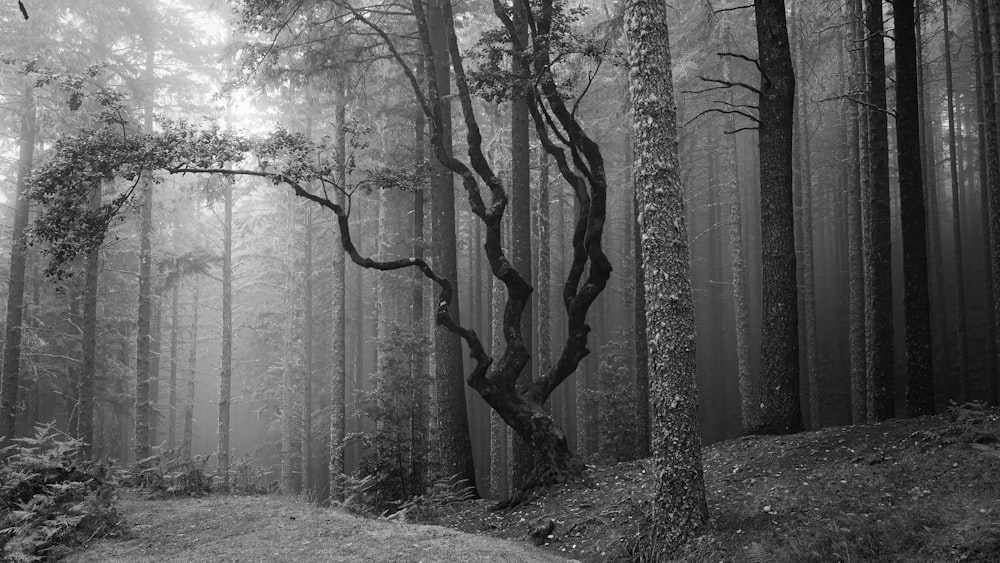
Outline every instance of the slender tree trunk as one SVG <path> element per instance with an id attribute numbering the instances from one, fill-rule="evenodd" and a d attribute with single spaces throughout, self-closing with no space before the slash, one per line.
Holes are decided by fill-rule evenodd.
<path id="1" fill-rule="evenodd" d="M 192 461 L 193 431 L 196 374 L 197 364 L 198 322 L 200 285 L 198 277 L 194 277 L 193 282 L 192 307 L 192 317 L 189 335 L 189 354 L 188 369 L 187 390 L 182 451 L 184 460 Z"/>
<path id="2" fill-rule="evenodd" d="M 426 379 L 426 365 L 424 353 L 413 353 L 411 359 L 412 370 L 411 375 L 414 379 L 415 394 L 411 435 L 411 447 L 413 454 L 413 469 L 418 495 L 426 491 L 428 474 L 427 453 L 429 447 L 428 422 L 429 395 Z M 424 258 L 425 198 L 424 189 L 414 189 L 413 194 L 413 257 L 419 260 Z M 418 270 L 414 269 L 412 302 L 411 306 L 412 316 L 411 324 L 414 335 L 423 336 L 427 334 L 424 307 L 424 275 Z M 414 152 L 417 165 L 423 165 L 425 157 L 424 145 L 425 130 L 426 126 L 423 111 L 417 111 L 414 126 Z"/>
<path id="3" fill-rule="evenodd" d="M 799 168 L 799 183 L 801 210 L 800 215 L 802 238 L 804 320 L 805 324 L 806 368 L 809 388 L 808 392 L 810 420 L 810 428 L 815 429 L 822 427 L 821 396 L 817 343 L 814 262 L 814 244 L 812 218 L 812 174 L 810 153 L 808 111 L 804 80 L 798 87 L 796 130 Z M 796 58 L 800 73 L 804 73 L 802 50 L 805 48 L 804 31 L 798 28 Z M 797 26 L 801 26 L 801 17 L 798 11 L 793 11 L 793 17 L 798 18 Z"/>
<path id="4" fill-rule="evenodd" d="M 868 109 L 851 102 L 848 106 L 847 123 L 847 141 L 851 159 L 846 164 L 848 171 L 848 213 L 849 353 L 852 423 L 861 424 L 867 421 L 867 406 L 868 386 L 866 353 L 864 257 L 863 236 L 862 187 L 870 178 L 868 167 L 870 163 L 868 116 Z M 851 65 L 850 92 L 859 92 L 866 90 L 865 31 L 862 0 L 848 0 L 847 19 Z"/>
<path id="5" fill-rule="evenodd" d="M 921 178 L 920 145 L 913 140 L 919 139 L 919 111 L 917 99 L 915 17 L 914 0 L 895 0 L 894 9 L 897 98 L 896 127 L 904 258 L 904 299 L 906 314 L 905 338 L 907 370 L 907 398 L 908 414 L 916 416 L 934 413 L 934 396 L 931 353 L 925 207 Z"/>
<path id="6" fill-rule="evenodd" d="M 31 172 L 37 128 L 33 78 L 26 77 L 22 87 L 21 112 L 17 184 L 15 199 L 10 261 L 3 363 L 0 379 L 0 447 L 6 445 L 5 439 L 9 441 L 17 436 L 15 426 L 18 407 L 18 397 L 25 275 L 27 247 L 25 238 L 29 214 L 29 202 L 25 192 Z"/>
<path id="7" fill-rule="evenodd" d="M 333 241 L 334 249 L 331 260 L 332 312 L 331 354 L 332 356 L 330 378 L 331 391 L 330 408 L 329 480 L 331 489 L 330 497 L 340 502 L 344 497 L 343 487 L 344 461 L 344 441 L 346 433 L 346 411 L 345 404 L 346 382 L 346 339 L 345 262 L 344 253 L 339 250 L 343 247 L 338 228 L 333 230 Z M 335 111 L 336 125 L 335 140 L 337 148 L 336 169 L 338 183 L 343 186 L 346 181 L 346 167 L 345 163 L 346 149 L 346 91 L 342 82 L 338 82 L 335 101 Z M 344 205 L 344 197 L 340 191 L 335 191 L 335 202 L 339 205 Z M 358 355 L 355 362 L 360 362 L 362 356 Z M 359 292 L 356 300 L 361 301 L 361 296 Z M 360 331 L 357 339 L 361 340 Z"/>
<path id="8" fill-rule="evenodd" d="M 934 373 L 944 379 L 952 379 L 946 375 L 951 372 L 950 353 L 950 333 L 945 295 L 944 256 L 941 233 L 941 209 L 937 165 L 937 134 L 940 130 L 939 115 L 940 108 L 935 102 L 928 84 L 929 68 L 923 64 L 922 24 L 918 21 L 915 30 L 918 48 L 917 57 L 918 102 L 921 125 L 922 182 L 925 187 L 925 199 L 927 214 L 928 259 L 930 266 L 929 276 L 932 326 L 938 328 L 931 333 L 931 346 L 939 352 L 935 357 Z"/>
<path id="9" fill-rule="evenodd" d="M 171 302 L 171 321 L 170 354 L 169 398 L 168 425 L 168 449 L 172 450 L 176 447 L 177 405 L 178 386 L 177 371 L 179 360 L 178 354 L 179 320 L 179 282 L 175 281 L 172 289 Z M 95 277 L 95 298 L 96 296 L 96 275 Z M 96 298 L 95 300 L 95 312 L 96 310 Z"/>
<path id="10" fill-rule="evenodd" d="M 799 360 L 796 261 L 794 243 L 794 220 L 792 190 L 792 125 L 795 95 L 795 80 L 790 53 L 784 0 L 758 0 L 755 5 L 760 67 L 762 74 L 759 101 L 759 131 L 763 278 L 763 311 L 761 347 L 761 399 L 762 409 L 760 425 L 752 430 L 764 433 L 791 433 L 803 429 L 799 393 Z"/>
<path id="11" fill-rule="evenodd" d="M 149 391 L 150 369 L 151 278 L 152 254 L 151 244 L 152 240 L 153 182 L 147 179 L 144 183 L 143 191 L 144 197 L 141 215 L 138 300 L 136 330 L 136 378 L 134 455 L 137 462 L 150 456 L 149 425 L 150 395 Z M 153 39 L 147 38 L 147 47 L 143 81 L 150 92 L 144 99 L 144 129 L 151 133 L 153 125 L 153 98 L 155 51 Z"/>
<path id="12" fill-rule="evenodd" d="M 148 424 L 149 428 L 149 442 L 151 447 L 159 445 L 159 426 L 160 414 L 158 405 L 159 401 L 159 384 L 161 343 L 160 345 L 162 316 L 161 311 L 161 296 L 157 294 L 153 296 L 153 309 L 150 344 L 150 367 L 149 390 L 150 404 Z"/>
<path id="13" fill-rule="evenodd" d="M 314 274 L 313 268 L 314 254 L 313 246 L 315 223 L 313 216 L 313 206 L 309 205 L 306 212 L 304 270 L 303 310 L 304 320 L 304 365 L 302 395 L 303 406 L 302 423 L 303 488 L 308 493 L 314 493 L 312 466 L 313 453 L 312 448 L 312 401 L 314 368 L 315 362 L 313 345 L 314 341 L 315 325 L 313 312 Z"/>
<path id="14" fill-rule="evenodd" d="M 232 327 L 232 246 L 233 178 L 223 178 L 224 192 L 222 279 L 222 362 L 220 370 L 219 404 L 218 421 L 218 472 L 222 480 L 224 489 L 229 487 L 230 449 L 230 420 L 233 334 Z"/>
<path id="15" fill-rule="evenodd" d="M 95 389 L 97 374 L 96 370 L 97 324 L 97 293 L 100 250 L 96 248 L 87 254 L 82 309 L 82 348 L 79 425 L 79 437 L 86 444 L 84 457 L 93 459 L 95 454 L 94 441 L 95 437 L 94 424 Z M 90 211 L 99 210 L 101 203 L 101 184 L 93 187 L 89 204 Z"/>
<path id="16" fill-rule="evenodd" d="M 708 519 L 698 434 L 694 312 L 690 281 L 690 261 L 682 188 L 679 177 L 676 124 L 667 23 L 667 5 L 662 2 L 628 0 L 625 11 L 625 26 L 628 39 L 629 80 L 635 153 L 633 172 L 641 215 L 641 250 L 645 267 L 656 274 L 645 277 L 646 294 L 651 297 L 646 308 L 653 419 L 653 455 L 657 466 L 658 486 L 655 502 L 657 509 L 655 540 L 657 549 L 669 554 L 695 534 Z"/>

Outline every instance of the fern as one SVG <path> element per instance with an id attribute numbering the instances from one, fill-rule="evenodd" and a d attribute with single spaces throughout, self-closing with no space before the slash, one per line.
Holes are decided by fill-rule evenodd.
<path id="1" fill-rule="evenodd" d="M 5 459 L 0 462 L 0 558 L 6 561 L 34 561 L 57 558 L 67 553 L 73 547 L 90 539 L 117 531 L 123 525 L 117 511 L 115 491 L 118 481 L 108 468 L 98 463 L 81 461 L 83 442 L 57 431 L 51 424 L 36 427 L 35 436 L 15 440 L 13 445 L 4 449 Z"/>

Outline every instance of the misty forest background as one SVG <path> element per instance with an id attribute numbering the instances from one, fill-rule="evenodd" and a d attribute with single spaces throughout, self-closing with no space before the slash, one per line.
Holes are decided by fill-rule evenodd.
<path id="1" fill-rule="evenodd" d="M 353 20 L 338 3 L 168 1 L 50 2 L 27 2 L 30 20 L 8 5 L 0 16 L 4 65 L 0 70 L 0 185 L 6 330 L 3 371 L 4 435 L 28 436 L 39 423 L 91 440 L 90 455 L 127 465 L 152 455 L 207 459 L 207 467 L 222 466 L 227 482 L 275 484 L 283 490 L 323 498 L 330 494 L 331 418 L 341 399 L 346 412 L 343 473 L 375 478 L 395 502 L 452 473 L 441 461 L 438 370 L 442 329 L 434 327 L 435 287 L 414 271 L 378 272 L 344 260 L 332 213 L 265 179 L 246 176 L 160 175 L 155 183 L 103 182 L 104 203 L 130 190 L 147 194 L 125 202 L 98 252 L 70 258 L 59 276 L 46 271 L 53 255 L 34 225 L 44 206 L 26 199 L 28 166 L 43 166 L 60 137 L 95 127 L 110 106 L 153 131 L 163 119 L 214 123 L 219 129 L 259 133 L 280 128 L 338 145 L 350 195 L 350 229 L 361 254 L 385 259 L 433 254 L 433 214 L 453 215 L 457 298 L 452 311 L 498 357 L 505 292 L 484 259 L 485 227 L 473 214 L 457 181 L 453 209 L 431 209 L 432 149 L 408 80 L 377 34 Z M 997 401 L 990 239 L 989 166 L 997 157 L 989 35 L 986 1 L 918 1 L 919 146 L 926 215 L 933 391 L 931 404 L 907 404 L 903 239 L 898 184 L 892 13 L 865 14 L 861 2 L 794 1 L 785 10 L 797 86 L 793 153 L 801 421 L 809 430 L 944 409 L 950 402 Z M 738 436 L 752 420 L 761 368 L 762 208 L 754 86 L 760 82 L 752 9 L 732 1 L 678 0 L 669 8 L 682 180 L 690 245 L 702 443 Z M 588 313 L 590 354 L 547 403 L 553 417 L 566 431 L 570 448 L 592 462 L 616 462 L 650 455 L 644 315 L 644 296 L 632 177 L 633 150 L 621 4 L 584 0 L 565 10 L 565 23 L 584 55 L 566 58 L 558 70 L 579 118 L 604 155 L 608 184 L 604 249 L 615 271 Z M 530 197 L 507 212 L 504 249 L 530 249 L 529 365 L 535 375 L 551 365 L 568 334 L 561 294 L 573 254 L 572 229 L 580 204 L 532 132 L 527 141 L 511 136 L 511 104 L 503 98 L 501 78 L 480 75 L 475 103 L 486 156 L 504 181 L 512 180 L 512 159 L 528 150 Z M 513 433 L 472 388 L 465 387 L 465 408 L 477 489 L 482 496 L 507 498 L 515 481 Z M 482 35 L 498 27 L 490 4 L 475 1 L 454 5 L 457 37 L 471 69 L 488 69 L 492 52 Z M 422 79 L 426 77 L 408 7 L 385 3 L 365 11 L 396 39 Z M 869 284 L 864 269 L 872 215 L 890 218 L 891 282 Z M 883 296 L 891 289 L 888 314 L 870 321 L 893 331 L 880 341 L 869 323 L 866 377 L 865 289 Z M 228 450 L 220 461 L 220 378 L 229 372 Z M 465 126 L 455 102 L 451 127 L 455 154 L 464 154 Z M 343 357 L 331 337 L 337 310 L 344 314 Z M 29 245 L 20 253 L 18 212 L 25 205 Z M 137 399 L 137 373 L 148 373 L 148 407 Z M 334 386 L 338 369 L 344 374 L 343 396 Z M 888 40 L 871 27 L 886 21 Z M 474 367 L 465 351 L 462 376 Z M 107 101 L 108 88 L 124 97 Z M 81 406 L 90 392 L 92 413 Z"/>

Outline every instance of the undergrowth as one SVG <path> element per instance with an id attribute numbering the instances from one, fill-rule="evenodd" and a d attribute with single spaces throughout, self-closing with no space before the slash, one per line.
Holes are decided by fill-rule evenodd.
<path id="1" fill-rule="evenodd" d="M 13 440 L 13 444 L 0 451 L 0 555 L 5 561 L 26 562 L 60 558 L 77 546 L 120 531 L 124 524 L 118 510 L 116 492 L 119 478 L 108 465 L 83 460 L 84 443 L 60 432 L 51 425 L 37 426 L 34 437 Z"/>

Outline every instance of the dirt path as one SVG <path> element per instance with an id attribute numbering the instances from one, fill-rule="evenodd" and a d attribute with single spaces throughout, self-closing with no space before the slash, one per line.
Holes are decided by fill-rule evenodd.
<path id="1" fill-rule="evenodd" d="M 68 558 L 72 562 L 98 561 L 102 562 L 185 561 L 248 562 L 312 561 L 381 563 L 398 562 L 456 562 L 553 563 L 566 561 L 526 544 L 458 532 L 447 528 L 362 519 L 339 511 L 317 508 L 285 498 L 212 496 L 204 499 L 185 499 L 161 501 L 125 500 L 122 505 L 131 532 L 123 539 L 105 539 Z"/>

